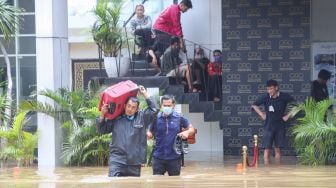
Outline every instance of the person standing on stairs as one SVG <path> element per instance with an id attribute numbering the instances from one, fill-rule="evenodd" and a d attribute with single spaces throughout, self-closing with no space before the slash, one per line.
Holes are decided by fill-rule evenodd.
<path id="1" fill-rule="evenodd" d="M 174 4 L 170 6 L 163 11 L 162 11 L 158 17 L 155 21 L 153 26 L 153 30 L 155 34 L 155 42 L 160 43 L 162 43 L 162 49 L 159 51 L 164 52 L 169 46 L 171 37 L 175 36 L 179 38 L 182 45 L 184 42 L 183 38 L 183 34 L 180 17 L 181 19 L 181 13 L 185 13 L 186 12 L 190 9 L 192 8 L 192 4 L 191 0 L 183 0 L 178 4 Z"/>

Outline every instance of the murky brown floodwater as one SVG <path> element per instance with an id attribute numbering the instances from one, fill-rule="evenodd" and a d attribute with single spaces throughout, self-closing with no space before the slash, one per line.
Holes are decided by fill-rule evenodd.
<path id="1" fill-rule="evenodd" d="M 297 187 L 332 188 L 336 187 L 336 166 L 320 167 L 312 167 L 296 165 L 295 158 L 285 158 L 281 165 L 273 165 L 265 166 L 261 163 L 258 168 L 248 168 L 245 172 L 236 168 L 236 164 L 240 162 L 239 158 L 229 158 L 227 157 L 223 160 L 220 153 L 215 155 L 211 154 L 188 154 L 186 157 L 186 167 L 182 167 L 182 173 L 180 177 L 154 176 L 151 175 L 151 168 L 145 166 L 142 170 L 142 176 L 139 178 L 134 177 L 120 178 L 111 178 L 107 177 L 107 167 L 64 167 L 53 169 L 38 169 L 37 167 L 23 168 L 4 168 L 0 169 L 0 188 L 10 188 L 14 187 L 23 188 L 69 188 L 76 187 L 86 188 L 90 187 L 127 188 L 152 188 L 156 187 L 163 188 L 173 188 L 222 187 L 251 187 L 255 188 L 266 187 Z"/>

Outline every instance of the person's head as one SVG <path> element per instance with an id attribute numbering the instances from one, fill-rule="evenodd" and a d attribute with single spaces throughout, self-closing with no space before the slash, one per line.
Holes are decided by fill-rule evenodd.
<path id="1" fill-rule="evenodd" d="M 266 89 L 268 94 L 272 97 L 276 96 L 277 95 L 279 90 L 278 86 L 278 82 L 276 80 L 270 79 L 272 80 L 268 80 L 266 83 Z"/>
<path id="2" fill-rule="evenodd" d="M 139 17 L 143 17 L 144 15 L 144 10 L 145 12 L 144 7 L 144 5 L 142 4 L 138 4 L 137 6 L 136 4 L 135 10 L 136 16 Z"/>
<path id="3" fill-rule="evenodd" d="M 192 4 L 191 0 L 182 0 L 179 4 L 180 9 L 182 13 L 184 13 L 188 11 L 188 10 L 192 8 Z"/>
<path id="4" fill-rule="evenodd" d="M 197 46 L 194 51 L 195 57 L 196 58 L 201 58 L 205 56 L 204 53 L 204 51 L 201 47 Z"/>
<path id="5" fill-rule="evenodd" d="M 161 107 L 161 111 L 162 111 L 164 115 L 168 116 L 169 115 L 173 112 L 175 105 L 175 100 L 174 96 L 170 95 L 166 95 L 162 96 L 160 101 Z"/>
<path id="6" fill-rule="evenodd" d="M 127 101 L 125 105 L 124 106 L 125 115 L 130 117 L 134 116 L 137 111 L 138 113 L 139 101 L 136 97 L 130 97 Z"/>
<path id="7" fill-rule="evenodd" d="M 222 54 L 221 50 L 216 49 L 216 50 L 213 51 L 213 58 L 215 62 L 221 62 L 222 58 Z"/>
<path id="8" fill-rule="evenodd" d="M 331 72 L 327 70 L 323 69 L 321 69 L 318 74 L 318 76 L 319 80 L 323 82 L 324 83 L 325 83 L 329 80 L 331 76 Z"/>
<path id="9" fill-rule="evenodd" d="M 170 45 L 172 50 L 178 50 L 180 46 L 180 39 L 178 37 L 174 36 L 172 37 L 171 38 Z"/>

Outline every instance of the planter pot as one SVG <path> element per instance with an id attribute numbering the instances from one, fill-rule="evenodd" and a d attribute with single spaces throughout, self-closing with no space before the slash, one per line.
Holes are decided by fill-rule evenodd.
<path id="1" fill-rule="evenodd" d="M 121 77 L 125 75 L 128 71 L 130 64 L 130 58 L 126 57 L 104 57 L 104 66 L 108 77 Z"/>

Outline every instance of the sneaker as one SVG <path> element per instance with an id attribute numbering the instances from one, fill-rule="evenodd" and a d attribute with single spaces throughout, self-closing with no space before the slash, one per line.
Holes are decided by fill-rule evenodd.
<path id="1" fill-rule="evenodd" d="M 174 145 L 173 148 L 175 152 L 177 155 L 181 155 L 182 153 L 182 138 L 178 135 L 177 134 L 174 141 Z"/>
<path id="2" fill-rule="evenodd" d="M 187 139 L 182 139 L 182 149 L 184 154 L 187 154 L 188 152 L 188 144 Z"/>

